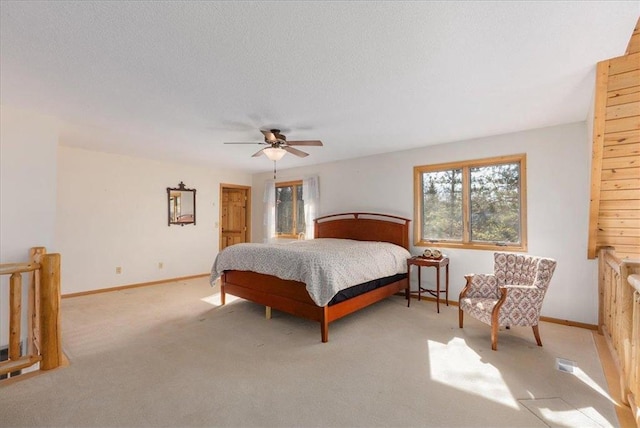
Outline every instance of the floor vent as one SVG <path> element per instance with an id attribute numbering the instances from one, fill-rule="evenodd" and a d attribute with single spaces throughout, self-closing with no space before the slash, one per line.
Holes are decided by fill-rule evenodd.
<path id="1" fill-rule="evenodd" d="M 573 373 L 576 366 L 576 362 L 565 359 L 560 358 L 556 358 L 556 366 L 557 370 L 564 372 L 571 373 Z"/>

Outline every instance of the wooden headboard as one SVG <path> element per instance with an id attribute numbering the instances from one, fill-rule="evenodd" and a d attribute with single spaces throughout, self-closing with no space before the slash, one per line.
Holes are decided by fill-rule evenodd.
<path id="1" fill-rule="evenodd" d="M 390 242 L 403 247 L 409 250 L 409 227 L 410 219 L 385 214 L 353 212 L 355 213 L 347 213 L 333 214 L 320 217 L 314 220 L 315 226 L 314 238 L 332 238 L 351 239 L 365 241 L 375 241 Z"/>

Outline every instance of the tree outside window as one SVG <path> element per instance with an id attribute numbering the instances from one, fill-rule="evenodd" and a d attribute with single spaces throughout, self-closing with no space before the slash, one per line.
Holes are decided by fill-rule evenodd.
<path id="1" fill-rule="evenodd" d="M 417 219 L 414 240 L 416 246 L 442 246 L 487 249 L 505 249 L 526 251 L 526 199 L 525 195 L 526 155 L 517 155 L 471 161 L 414 167 L 415 185 L 415 206 Z"/>
<path id="2" fill-rule="evenodd" d="M 302 181 L 293 181 L 295 182 L 277 183 L 275 188 L 276 202 L 275 216 L 276 226 L 276 236 L 286 238 L 297 238 L 299 234 L 305 232 L 305 217 L 304 212 L 303 189 Z"/>
<path id="3" fill-rule="evenodd" d="M 423 226 L 423 236 L 427 237 L 432 240 L 462 240 L 463 234 L 462 209 L 462 169 L 452 169 L 443 171 L 426 172 L 422 174 L 423 198 L 422 210 Z"/>

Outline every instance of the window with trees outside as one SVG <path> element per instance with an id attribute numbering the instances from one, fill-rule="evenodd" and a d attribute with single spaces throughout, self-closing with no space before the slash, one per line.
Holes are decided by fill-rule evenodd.
<path id="1" fill-rule="evenodd" d="M 414 207 L 415 211 L 414 242 L 415 246 L 434 246 L 522 251 L 527 251 L 526 226 L 526 154 L 520 154 L 486 159 L 414 167 Z"/>
<path id="2" fill-rule="evenodd" d="M 303 195 L 303 185 L 302 181 L 291 181 L 293 182 L 276 183 L 275 189 L 276 199 L 275 219 L 276 225 L 276 236 L 284 238 L 297 238 L 299 234 L 305 232 L 305 219 Z"/>

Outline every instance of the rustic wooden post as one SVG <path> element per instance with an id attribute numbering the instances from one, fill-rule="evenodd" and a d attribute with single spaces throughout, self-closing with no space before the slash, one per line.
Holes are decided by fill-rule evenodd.
<path id="1" fill-rule="evenodd" d="M 9 360 L 15 361 L 19 359 L 21 355 L 20 342 L 21 336 L 22 291 L 22 278 L 20 272 L 14 272 L 10 278 L 10 295 L 9 299 L 10 305 L 10 314 L 9 327 L 10 331 L 8 352 Z"/>
<path id="2" fill-rule="evenodd" d="M 604 313 L 605 311 L 605 262 L 604 260 L 605 256 L 605 250 L 600 249 L 598 253 L 598 332 L 601 336 L 603 333 L 603 328 L 605 321 Z"/>
<path id="3" fill-rule="evenodd" d="M 61 345 L 61 340 L 60 317 L 59 311 L 60 307 L 60 254 L 47 254 L 42 258 L 41 277 L 40 303 L 41 315 L 40 319 L 41 349 L 42 359 L 40 369 L 45 370 L 54 369 L 60 365 L 62 360 Z"/>
<path id="4" fill-rule="evenodd" d="M 27 355 L 31 356 L 39 354 L 40 344 L 39 324 L 40 302 L 40 278 L 41 268 L 30 273 L 30 280 L 28 293 L 28 334 Z M 29 260 L 30 264 L 40 264 L 46 251 L 46 247 L 31 247 Z"/>
<path id="5" fill-rule="evenodd" d="M 638 277 L 637 281 L 639 282 L 634 293 L 634 301 L 632 333 L 632 347 L 631 374 L 630 389 L 634 399 L 635 406 L 636 424 L 640 427 L 640 275 L 635 275 Z"/>

